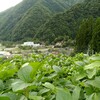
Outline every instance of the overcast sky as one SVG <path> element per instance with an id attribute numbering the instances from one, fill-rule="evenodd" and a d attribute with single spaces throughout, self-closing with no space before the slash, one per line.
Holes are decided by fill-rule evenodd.
<path id="1" fill-rule="evenodd" d="M 1 12 L 9 8 L 14 6 L 23 0 L 0 0 L 0 12 Z"/>

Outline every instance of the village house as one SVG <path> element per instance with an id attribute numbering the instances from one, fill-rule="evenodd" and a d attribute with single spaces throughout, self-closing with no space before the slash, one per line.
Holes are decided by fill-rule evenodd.
<path id="1" fill-rule="evenodd" d="M 34 42 L 25 42 L 21 45 L 24 46 L 28 46 L 35 47 L 39 47 L 41 45 L 39 44 L 34 44 Z"/>

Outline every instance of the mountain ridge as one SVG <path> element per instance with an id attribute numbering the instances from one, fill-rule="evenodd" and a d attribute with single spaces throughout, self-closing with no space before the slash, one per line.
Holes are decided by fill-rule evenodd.
<path id="1" fill-rule="evenodd" d="M 79 1 L 77 0 L 68 0 L 66 3 L 66 0 L 30 0 L 26 1 L 28 0 L 23 0 L 23 2 L 22 2 L 16 6 L 11 9 L 8 10 L 2 13 L 0 13 L 0 40 L 3 41 L 17 41 L 25 39 L 26 41 L 29 38 L 33 38 L 36 33 L 37 29 L 42 25 L 48 20 L 56 14 L 62 12 L 63 12 L 71 7 L 68 6 L 69 3 L 70 5 L 71 6 L 77 2 L 75 1 Z M 39 15 L 38 13 L 39 11 Z M 71 2 L 72 1 L 74 2 Z"/>
<path id="2" fill-rule="evenodd" d="M 94 0 L 91 0 L 87 2 L 86 0 L 84 3 L 78 4 L 74 6 L 69 10 L 61 14 L 58 14 L 55 16 L 50 20 L 48 20 L 50 21 L 44 24 L 46 25 L 43 25 L 40 29 L 37 34 L 37 38 L 41 39 L 40 40 L 45 42 L 46 40 L 49 43 L 54 43 L 55 39 L 56 39 L 63 36 L 63 37 L 68 36 L 72 39 L 75 39 L 77 32 L 79 28 L 79 26 L 82 20 L 84 20 L 84 19 L 89 17 L 90 16 L 94 16 L 92 17 L 96 18 L 100 16 L 100 2 L 99 0 L 95 0 L 95 2 L 94 4 Z"/>

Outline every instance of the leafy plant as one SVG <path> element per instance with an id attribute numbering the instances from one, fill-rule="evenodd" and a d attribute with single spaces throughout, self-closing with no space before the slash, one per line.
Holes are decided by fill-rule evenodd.
<path id="1" fill-rule="evenodd" d="M 0 82 L 0 100 L 99 100 L 100 96 L 100 54 L 97 54 L 90 56 L 83 54 L 78 54 L 73 57 L 66 57 L 68 56 L 62 54 L 58 55 L 43 55 L 35 54 L 37 55 L 32 54 L 27 60 L 27 57 L 22 58 L 21 56 L 19 57 L 15 57 L 11 59 L 6 59 L 6 61 L 2 62 L 0 62 L 0 73 L 7 73 L 5 72 L 9 73 L 7 77 L 5 74 L 2 74 L 2 76 Z M 12 75 L 12 72 L 14 68 L 16 69 Z M 13 65 L 13 67 L 10 67 L 10 65 Z"/>

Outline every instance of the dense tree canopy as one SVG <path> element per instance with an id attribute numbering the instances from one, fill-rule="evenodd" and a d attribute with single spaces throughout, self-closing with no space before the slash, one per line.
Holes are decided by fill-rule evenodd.
<path id="1" fill-rule="evenodd" d="M 93 27 L 94 22 L 92 17 L 89 18 L 85 19 L 84 19 L 81 24 L 78 31 L 76 39 L 77 50 L 81 52 L 82 51 L 87 51 L 88 47 L 89 44 L 92 37 Z"/>
<path id="2" fill-rule="evenodd" d="M 94 19 L 91 17 L 87 19 L 85 19 L 83 20 L 79 28 L 79 30 L 77 34 L 76 41 L 76 50 L 79 52 L 87 52 L 88 49 L 91 53 L 93 50 L 94 54 L 96 52 L 100 52 L 100 18 Z"/>
<path id="3" fill-rule="evenodd" d="M 95 1 L 95 2 L 91 0 L 90 2 L 86 2 L 79 4 L 78 4 L 74 6 L 69 10 L 63 13 L 59 14 L 58 14 L 52 18 L 41 27 L 37 33 L 37 38 L 38 38 L 42 41 L 50 43 L 53 43 L 55 40 L 56 39 L 60 37 L 61 36 L 66 37 L 64 36 L 68 36 L 72 39 L 75 39 L 78 29 L 82 20 L 86 18 L 89 18 L 91 16 L 94 18 L 96 18 L 100 16 L 100 5 L 99 1 Z M 90 23 L 88 26 L 87 32 L 90 30 L 91 26 L 90 24 L 93 22 L 90 21 Z M 87 27 L 87 26 L 83 26 L 86 27 Z M 85 24 L 87 25 L 87 23 Z M 84 29 L 83 31 L 85 31 Z M 89 33 L 91 33 L 90 31 Z M 92 18 L 91 19 L 92 21 Z"/>
<path id="4" fill-rule="evenodd" d="M 98 18 L 97 19 L 94 25 L 93 33 L 92 33 L 91 46 L 92 50 L 94 50 L 94 52 L 100 52 L 100 17 Z"/>
<path id="5" fill-rule="evenodd" d="M 30 39 L 30 38 L 33 39 L 33 38 L 37 32 L 38 30 L 41 26 L 42 25 L 52 17 L 56 14 L 62 12 L 63 12 L 68 9 L 73 5 L 77 3 L 79 1 L 77 0 L 72 0 L 68 1 L 64 0 L 25 0 L 16 6 L 2 13 L 0 13 L 0 40 L 7 41 L 22 41 L 22 40 L 24 41 Z"/>

